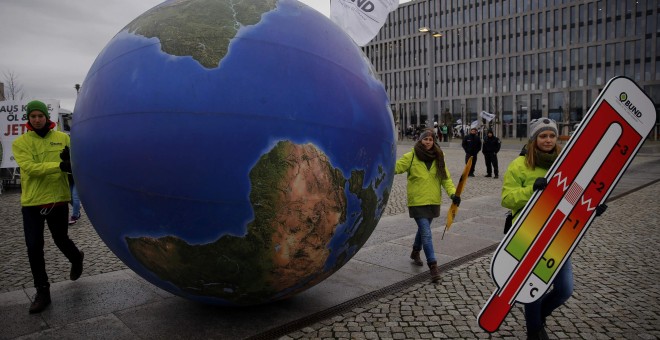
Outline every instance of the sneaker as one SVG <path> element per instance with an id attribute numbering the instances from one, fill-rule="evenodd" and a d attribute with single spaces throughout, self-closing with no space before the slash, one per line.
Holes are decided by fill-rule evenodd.
<path id="1" fill-rule="evenodd" d="M 473 174 L 469 174 L 468 177 L 475 177 L 475 175 Z"/>
<path id="2" fill-rule="evenodd" d="M 71 268 L 70 275 L 70 279 L 73 281 L 77 280 L 81 275 L 83 270 L 83 266 L 84 252 L 80 250 L 80 260 L 77 262 L 73 263 Z"/>
<path id="3" fill-rule="evenodd" d="M 491 174 L 487 174 L 487 175 L 484 176 L 486 177 L 492 177 Z"/>
<path id="4" fill-rule="evenodd" d="M 500 177 L 497 175 L 494 176 L 495 180 L 496 179 Z"/>
<path id="5" fill-rule="evenodd" d="M 75 217 L 77 216 L 71 216 L 69 219 L 68 224 L 71 225 L 75 224 L 80 217 L 79 216 Z"/>

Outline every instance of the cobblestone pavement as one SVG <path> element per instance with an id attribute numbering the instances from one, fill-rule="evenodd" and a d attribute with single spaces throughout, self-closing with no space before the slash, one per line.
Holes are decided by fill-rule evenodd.
<path id="1" fill-rule="evenodd" d="M 660 193 L 660 182 L 619 199 L 609 205 L 607 212 L 593 223 L 572 257 L 575 277 L 575 290 L 571 299 L 547 319 L 547 329 L 551 339 L 660 339 L 660 270 L 656 264 L 659 244 L 657 198 Z M 500 338 L 519 339 L 525 337 L 524 318 L 521 304 L 516 304 L 498 332 L 490 335 L 479 328 L 476 319 L 481 308 L 495 288 L 489 274 L 490 256 L 484 256 L 443 273 L 441 282 L 437 284 L 420 283 L 375 301 L 289 334 L 281 339 L 446 339 Z"/>

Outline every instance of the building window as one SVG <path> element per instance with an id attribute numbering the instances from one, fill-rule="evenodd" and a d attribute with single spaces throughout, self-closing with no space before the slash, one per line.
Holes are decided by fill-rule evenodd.
<path id="1" fill-rule="evenodd" d="M 540 118 L 542 117 L 541 94 L 534 94 L 532 95 L 531 96 L 531 106 L 532 104 L 530 115 L 531 113 L 530 119 L 535 119 Z"/>
<path id="2" fill-rule="evenodd" d="M 583 103 L 582 101 L 583 91 L 570 91 L 570 98 L 569 123 L 574 124 L 578 123 L 582 120 L 583 116 Z"/>
<path id="3" fill-rule="evenodd" d="M 554 120 L 558 123 L 563 122 L 563 92 L 554 92 L 548 94 L 548 117 Z M 562 134 L 562 131 L 558 131 Z"/>
<path id="4" fill-rule="evenodd" d="M 502 96 L 502 137 L 513 137 L 513 100 L 512 96 Z"/>

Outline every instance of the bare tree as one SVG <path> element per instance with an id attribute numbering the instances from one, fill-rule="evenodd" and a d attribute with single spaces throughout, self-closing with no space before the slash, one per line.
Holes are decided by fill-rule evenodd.
<path id="1" fill-rule="evenodd" d="M 19 83 L 17 74 L 12 71 L 7 71 L 3 73 L 4 91 L 4 100 L 20 100 L 25 99 L 26 95 L 23 89 L 23 86 Z"/>

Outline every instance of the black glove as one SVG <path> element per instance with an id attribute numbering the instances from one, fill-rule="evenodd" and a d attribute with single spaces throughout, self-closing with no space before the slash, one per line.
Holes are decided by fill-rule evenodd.
<path id="1" fill-rule="evenodd" d="M 60 162 L 59 166 L 63 173 L 64 172 L 71 173 L 71 165 L 70 161 L 67 160 L 67 161 Z"/>
<path id="2" fill-rule="evenodd" d="M 533 185 L 533 189 L 534 191 L 546 189 L 544 188 L 547 186 L 547 182 L 546 178 L 542 177 L 536 179 Z"/>
<path id="3" fill-rule="evenodd" d="M 595 215 L 597 217 L 601 216 L 607 209 L 609 207 L 605 204 L 601 204 L 597 206 L 595 210 L 596 210 Z"/>
<path id="4" fill-rule="evenodd" d="M 452 201 L 452 203 L 456 205 L 456 206 L 460 206 L 461 200 L 461 198 L 460 197 L 455 195 L 451 195 L 451 197 L 450 197 Z"/>
<path id="5" fill-rule="evenodd" d="M 70 161 L 70 150 L 68 146 L 65 146 L 65 147 L 61 153 L 60 152 L 60 157 L 62 160 L 63 161 Z"/>

